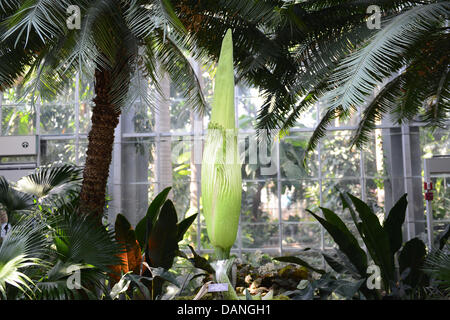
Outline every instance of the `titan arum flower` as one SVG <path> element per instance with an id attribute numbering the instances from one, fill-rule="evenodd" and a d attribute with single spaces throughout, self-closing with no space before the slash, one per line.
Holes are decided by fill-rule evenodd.
<path id="1" fill-rule="evenodd" d="M 235 124 L 234 91 L 233 52 L 232 34 L 230 28 L 223 39 L 215 81 L 211 118 L 208 127 L 208 131 L 204 149 L 202 167 L 202 190 L 203 212 L 205 217 L 209 239 L 214 247 L 218 259 L 227 259 L 231 248 L 236 239 L 240 215 L 242 187 L 241 166 L 238 152 L 237 131 Z"/>

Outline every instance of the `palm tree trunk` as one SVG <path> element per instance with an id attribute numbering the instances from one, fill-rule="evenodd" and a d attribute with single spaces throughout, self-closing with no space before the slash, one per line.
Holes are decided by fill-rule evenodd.
<path id="1" fill-rule="evenodd" d="M 88 147 L 85 165 L 83 175 L 83 182 L 80 197 L 80 211 L 82 213 L 97 217 L 101 220 L 105 204 L 105 197 L 106 187 L 112 155 L 114 139 L 114 131 L 119 122 L 120 112 L 116 111 L 113 104 L 111 103 L 110 90 L 112 82 L 111 71 L 100 68 L 95 71 L 95 84 L 94 86 L 95 94 L 93 111 L 91 120 L 92 126 L 88 136 Z"/>

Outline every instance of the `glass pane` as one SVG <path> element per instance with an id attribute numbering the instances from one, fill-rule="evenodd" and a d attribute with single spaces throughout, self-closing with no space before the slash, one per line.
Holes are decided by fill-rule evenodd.
<path id="1" fill-rule="evenodd" d="M 257 180 L 272 179 L 276 178 L 278 170 L 277 169 L 278 161 L 277 159 L 276 144 L 272 142 L 267 142 L 265 139 L 263 142 L 259 141 L 255 132 L 248 133 L 240 133 L 238 138 L 240 159 L 242 163 L 242 179 Z"/>
<path id="2" fill-rule="evenodd" d="M 420 139 L 421 149 L 423 150 L 424 158 L 429 158 L 433 156 L 440 155 L 446 155 L 450 154 L 450 127 L 446 127 L 441 129 L 432 130 L 429 128 L 420 128 Z"/>
<path id="3" fill-rule="evenodd" d="M 243 184 L 242 205 L 241 210 L 241 220 L 244 222 L 270 222 L 279 221 L 278 212 L 277 185 L 275 181 L 269 180 L 264 181 L 244 181 Z"/>
<path id="4" fill-rule="evenodd" d="M 75 154 L 75 140 L 40 140 L 41 156 L 41 164 L 44 165 L 59 163 L 76 163 Z"/>
<path id="5" fill-rule="evenodd" d="M 343 131 L 338 131 L 328 132 L 327 136 L 323 138 L 320 150 L 321 154 L 321 166 L 322 176 L 325 178 L 337 178 L 360 177 L 360 151 L 356 150 L 350 150 L 350 142 L 353 132 L 346 130 Z"/>
<path id="6" fill-rule="evenodd" d="M 93 102 L 80 102 L 79 119 L 79 132 L 82 133 L 87 133 L 90 131 L 91 125 L 92 110 L 93 106 Z"/>
<path id="7" fill-rule="evenodd" d="M 180 181 L 190 181 L 191 169 L 191 158 L 192 138 L 188 136 L 173 136 L 171 139 L 171 153 L 173 177 L 173 181 L 176 183 Z"/>
<path id="8" fill-rule="evenodd" d="M 320 202 L 320 185 L 318 181 L 308 180 L 296 180 L 292 181 L 282 181 L 282 188 L 281 203 L 283 220 L 288 221 L 314 221 L 314 218 L 305 210 L 308 209 L 316 213 Z"/>
<path id="9" fill-rule="evenodd" d="M 30 105 L 26 104 L 8 105 L 2 104 L 2 118 L 1 135 L 31 135 L 35 133 L 35 113 L 34 108 Z"/>
<path id="10" fill-rule="evenodd" d="M 327 179 L 322 181 L 322 201 L 321 206 L 325 208 L 329 209 L 340 215 L 342 218 L 350 221 L 351 217 L 348 210 L 345 211 L 345 215 L 343 215 L 342 204 L 338 190 L 341 192 L 348 192 L 357 197 L 361 199 L 361 186 L 359 180 L 349 179 L 337 179 L 329 180 Z"/>
<path id="11" fill-rule="evenodd" d="M 372 209 L 374 213 L 383 217 L 385 216 L 385 185 L 388 181 L 384 179 L 380 178 L 381 179 L 365 179 L 365 190 L 366 202 L 371 209 Z"/>
<path id="12" fill-rule="evenodd" d="M 270 223 L 253 223 L 251 224 L 242 224 L 241 230 L 242 234 L 242 248 L 279 248 L 279 224 Z"/>
<path id="13" fill-rule="evenodd" d="M 434 197 L 432 203 L 431 201 L 433 213 L 433 219 L 438 221 L 441 220 L 450 220 L 450 176 L 445 177 L 432 178 L 433 185 L 433 189 Z"/>
<path id="14" fill-rule="evenodd" d="M 290 179 L 313 178 L 318 177 L 318 155 L 317 150 L 309 154 L 306 163 L 306 168 L 303 163 L 305 151 L 312 133 L 300 132 L 293 132 L 287 137 L 283 138 L 280 144 L 280 163 L 281 179 Z"/>
<path id="15" fill-rule="evenodd" d="M 41 111 L 40 120 L 40 134 L 69 134 L 75 132 L 75 112 L 76 104 L 47 104 L 40 107 Z"/>
<path id="16" fill-rule="evenodd" d="M 127 174 L 123 176 L 126 178 L 135 177 L 131 179 L 135 182 L 139 182 L 143 183 L 154 182 L 156 174 L 155 172 L 156 168 L 154 157 L 155 155 L 155 144 L 153 138 L 128 138 L 122 140 L 121 148 L 122 152 L 122 168 L 126 168 Z"/>
<path id="17" fill-rule="evenodd" d="M 258 110 L 259 110 L 264 101 L 262 98 L 258 97 L 258 93 L 255 89 L 254 91 L 248 90 L 239 89 L 237 99 L 238 121 L 240 129 L 254 129 L 256 122 Z"/>
<path id="18" fill-rule="evenodd" d="M 313 223 L 297 223 L 299 224 L 291 223 L 283 223 L 283 247 L 290 249 L 294 248 L 303 250 L 307 248 L 321 249 L 321 227 L 319 223 L 315 222 Z"/>

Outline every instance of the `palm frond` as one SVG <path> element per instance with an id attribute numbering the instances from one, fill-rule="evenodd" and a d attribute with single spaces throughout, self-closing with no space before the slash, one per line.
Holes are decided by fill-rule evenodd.
<path id="1" fill-rule="evenodd" d="M 93 291 L 93 288 L 98 288 L 103 279 L 105 278 L 103 273 L 95 269 L 95 267 L 85 264 L 79 264 L 58 260 L 48 271 L 40 281 L 36 283 L 37 292 L 36 293 L 36 299 L 50 300 L 68 300 L 94 298 L 98 298 Z M 73 276 L 74 272 L 79 272 L 79 277 L 80 283 L 75 284 L 79 287 L 69 288 L 68 282 L 72 280 L 68 277 Z"/>
<path id="2" fill-rule="evenodd" d="M 0 204 L 3 205 L 8 214 L 8 218 L 12 218 L 9 216 L 14 212 L 22 210 L 29 209 L 33 205 L 33 201 L 32 196 L 17 190 L 9 183 L 5 177 L 0 176 Z"/>
<path id="3" fill-rule="evenodd" d="M 78 196 L 81 188 L 82 174 L 82 170 L 74 165 L 67 165 L 43 167 L 38 168 L 36 171 L 20 179 L 17 183 L 17 189 L 21 191 L 35 196 L 40 204 L 50 205 L 59 204 L 66 202 L 70 202 L 74 198 Z"/>
<path id="4" fill-rule="evenodd" d="M 448 253 L 449 247 L 448 245 L 440 250 L 436 250 L 431 252 L 426 258 L 424 263 L 423 270 L 428 274 L 436 281 L 438 285 L 443 287 L 444 291 L 449 292 L 450 290 L 450 256 Z"/>
<path id="5" fill-rule="evenodd" d="M 352 138 L 351 145 L 360 148 L 370 140 L 370 133 L 375 129 L 377 122 L 381 120 L 383 115 L 394 109 L 400 102 L 401 91 L 404 83 L 404 73 L 395 76 L 385 85 L 365 107 L 357 129 Z"/>
<path id="6" fill-rule="evenodd" d="M 24 47 L 27 47 L 29 37 L 32 32 L 36 33 L 43 43 L 61 34 L 62 36 L 66 18 L 65 15 L 65 10 L 70 4 L 64 0 L 29 0 L 23 2 L 17 12 L 6 21 L 10 29 L 3 35 L 2 40 L 12 36 L 16 37 L 15 45 L 17 45 L 22 37 L 25 37 Z"/>
<path id="7" fill-rule="evenodd" d="M 435 28 L 438 24 L 443 23 L 444 17 L 448 15 L 448 3 L 434 3 L 415 7 L 390 19 L 389 23 L 379 31 L 362 47 L 341 61 L 330 79 L 330 86 L 334 89 L 326 96 L 330 103 L 329 109 L 340 107 L 346 112 L 362 104 L 371 93 L 376 85 L 382 81 L 383 77 L 388 77 L 393 71 L 398 70 L 402 66 L 403 56 L 407 50 L 411 46 L 425 33 Z"/>
<path id="8" fill-rule="evenodd" d="M 8 298 L 7 294 L 9 285 L 17 288 L 31 298 L 34 283 L 27 273 L 29 268 L 37 266 L 46 266 L 44 260 L 48 253 L 47 246 L 47 240 L 45 236 L 45 226 L 36 221 L 31 219 L 27 219 L 12 227 L 4 239 L 0 248 L 0 291 L 4 298 Z"/>
<path id="9" fill-rule="evenodd" d="M 73 263 L 79 263 L 91 265 L 104 272 L 109 272 L 109 266 L 114 265 L 120 262 L 119 258 L 116 256 L 120 251 L 120 247 L 115 240 L 113 232 L 96 223 L 96 221 L 89 217 L 77 214 L 72 214 L 70 212 L 60 212 L 61 219 L 51 225 L 53 232 L 53 237 L 61 260 Z"/>
<path id="10" fill-rule="evenodd" d="M 207 104 L 204 98 L 198 78 L 188 59 L 183 52 L 183 44 L 181 39 L 175 34 L 168 34 L 164 35 L 162 29 L 157 29 L 158 34 L 154 39 L 154 46 L 155 54 L 163 69 L 166 71 L 177 88 L 186 99 L 187 107 L 191 108 L 202 114 L 203 114 L 206 108 Z"/>
<path id="11" fill-rule="evenodd" d="M 307 158 L 312 151 L 316 149 L 320 139 L 325 136 L 327 128 L 330 125 L 331 121 L 339 116 L 340 112 L 343 112 L 342 108 L 338 107 L 337 109 L 331 109 L 327 111 L 318 124 L 315 129 L 308 143 L 304 156 L 303 161 L 303 165 L 306 165 Z"/>

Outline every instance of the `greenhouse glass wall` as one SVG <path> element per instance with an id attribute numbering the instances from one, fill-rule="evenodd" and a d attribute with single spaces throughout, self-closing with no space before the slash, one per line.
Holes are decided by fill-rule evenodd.
<path id="1" fill-rule="evenodd" d="M 235 89 L 236 124 L 238 125 L 243 177 L 243 191 L 240 227 L 232 252 L 240 254 L 257 250 L 277 255 L 292 253 L 308 248 L 325 249 L 333 247 L 333 240 L 306 210 L 318 211 L 319 205 L 341 213 L 346 221 L 351 218 L 343 213 L 338 191 L 347 191 L 367 202 L 381 219 L 404 193 L 408 193 L 408 208 L 404 232 L 407 240 L 418 235 L 425 240 L 427 230 L 423 184 L 424 178 L 424 158 L 450 154 L 449 128 L 432 131 L 415 122 L 405 125 L 394 125 L 387 120 L 380 122 L 363 150 L 350 149 L 349 140 L 359 121 L 359 115 L 346 122 L 335 121 L 304 167 L 302 161 L 307 142 L 325 109 L 320 103 L 308 110 L 291 130 L 268 144 L 258 142 L 254 128 L 257 112 L 262 100 L 257 90 L 239 85 Z M 183 99 L 165 77 L 161 75 L 160 86 L 170 99 L 160 98 L 156 106 L 150 106 L 137 98 L 121 113 L 120 125 L 116 128 L 114 149 L 108 185 L 107 220 L 113 224 L 116 214 L 123 213 L 134 226 L 145 214 L 148 206 L 156 194 L 168 186 L 173 187 L 170 195 L 179 214 L 185 216 L 201 211 L 200 177 L 203 140 L 208 121 L 208 115 L 201 116 L 186 108 Z M 86 153 L 92 103 L 92 85 L 78 76 L 65 94 L 55 101 L 30 100 L 18 101 L 14 89 L 0 93 L 0 132 L 2 136 L 37 135 L 39 148 L 36 156 L 0 158 L 0 174 L 15 181 L 38 166 L 68 161 L 82 167 Z M 434 184 L 433 217 L 433 232 L 438 232 L 450 219 L 450 174 L 432 175 Z M 212 248 L 209 243 L 203 217 L 199 214 L 197 222 L 183 241 L 194 245 L 199 252 L 211 252 Z M 212 98 L 212 76 L 196 63 L 207 102 Z M 152 90 L 150 84 L 145 89 Z"/>

